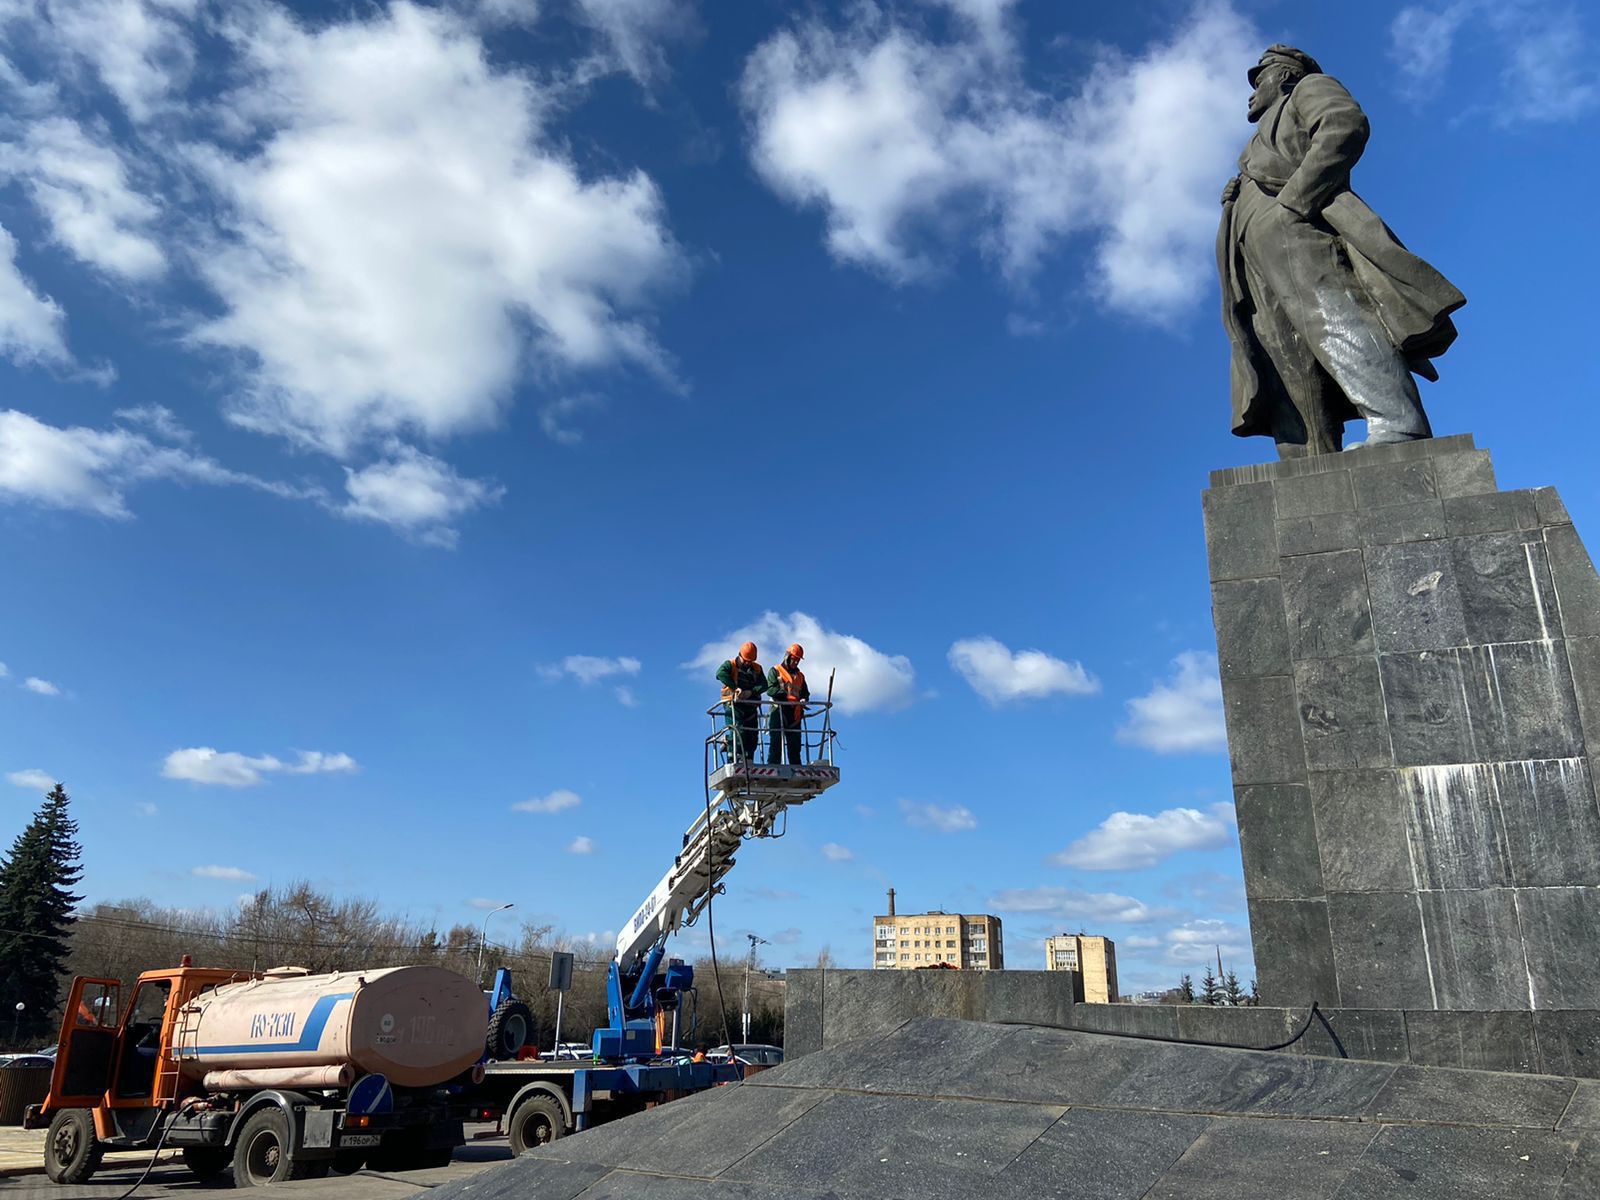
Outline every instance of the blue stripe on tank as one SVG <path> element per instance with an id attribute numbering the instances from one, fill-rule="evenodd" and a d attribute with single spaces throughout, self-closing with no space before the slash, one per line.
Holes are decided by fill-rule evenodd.
<path id="1" fill-rule="evenodd" d="M 323 995 L 317 1000 L 308 1016 L 298 1040 L 290 1042 L 195 1046 L 182 1052 L 184 1057 L 205 1055 L 260 1053 L 281 1053 L 302 1052 L 316 1049 L 319 1045 L 324 1028 L 335 1005 L 339 1002 L 353 998 L 354 992 Z"/>

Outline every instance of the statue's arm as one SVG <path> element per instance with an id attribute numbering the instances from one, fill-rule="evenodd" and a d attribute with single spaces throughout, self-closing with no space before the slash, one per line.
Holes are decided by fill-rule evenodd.
<path id="1" fill-rule="evenodd" d="M 1309 135 L 1309 147 L 1302 162 L 1277 196 L 1280 203 L 1302 217 L 1309 218 L 1319 213 L 1334 196 L 1348 188 L 1351 169 L 1361 156 L 1371 131 L 1365 114 L 1341 83 L 1328 75 L 1310 75 L 1296 86 L 1290 100 Z"/>

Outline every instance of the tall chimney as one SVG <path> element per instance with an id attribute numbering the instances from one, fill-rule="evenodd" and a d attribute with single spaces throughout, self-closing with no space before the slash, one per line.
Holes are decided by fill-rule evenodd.
<path id="1" fill-rule="evenodd" d="M 888 890 L 888 916 L 893 917 L 896 915 L 895 901 L 895 889 L 891 886 Z"/>

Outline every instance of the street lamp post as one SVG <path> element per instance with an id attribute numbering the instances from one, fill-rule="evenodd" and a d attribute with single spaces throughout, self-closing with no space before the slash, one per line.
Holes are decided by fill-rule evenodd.
<path id="1" fill-rule="evenodd" d="M 26 1008 L 25 1002 L 18 1000 L 15 1004 L 15 1013 L 13 1025 L 13 1031 L 12 1042 L 18 1045 L 19 1028 L 22 1015 Z"/>
<path id="2" fill-rule="evenodd" d="M 750 1002 L 750 975 L 756 961 L 756 948 L 758 944 L 770 944 L 767 940 L 752 933 L 746 933 L 746 937 L 751 941 L 745 967 L 743 993 L 742 1038 L 744 1042 L 749 1042 L 751 1021 Z M 730 1055 L 734 1052 L 730 1046 Z"/>
<path id="3" fill-rule="evenodd" d="M 498 913 L 514 907 L 514 903 L 509 902 L 486 913 L 482 924 L 477 969 L 477 982 L 480 988 L 483 983 L 483 964 L 486 940 L 487 923 L 490 918 Z"/>

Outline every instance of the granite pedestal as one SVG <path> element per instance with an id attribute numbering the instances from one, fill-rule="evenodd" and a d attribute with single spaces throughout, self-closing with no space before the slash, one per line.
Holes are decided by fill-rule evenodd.
<path id="1" fill-rule="evenodd" d="M 1453 1012 L 1582 1013 L 1600 1006 L 1600 816 L 1594 783 L 1600 740 L 1600 581 L 1555 490 L 1499 491 L 1488 453 L 1461 436 L 1214 472 L 1204 502 L 1214 616 L 1256 968 L 1265 1004 Z"/>

